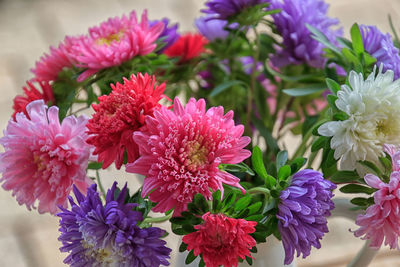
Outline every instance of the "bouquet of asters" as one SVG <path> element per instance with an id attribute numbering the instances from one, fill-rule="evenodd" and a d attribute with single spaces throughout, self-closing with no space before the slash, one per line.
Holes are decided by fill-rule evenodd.
<path id="1" fill-rule="evenodd" d="M 120 17 L 110 18 L 79 36 L 66 36 L 62 42 L 40 58 L 32 69 L 33 77 L 14 100 L 14 112 L 0 141 L 5 150 L 0 155 L 1 184 L 4 189 L 11 191 L 20 205 L 59 217 L 61 250 L 67 254 L 64 263 L 73 266 L 168 266 L 172 250 L 163 239 L 168 233 L 182 236 L 179 252 L 186 252 L 186 265 L 197 259 L 199 266 L 235 266 L 244 261 L 252 265 L 258 245 L 271 236 L 281 241 L 285 252 L 284 264 L 290 264 L 296 256 L 309 257 L 312 247 L 321 248 L 320 241 L 328 231 L 327 218 L 335 208 L 334 191 L 362 195 L 352 198 L 348 205 L 356 217 L 357 229 L 352 229 L 355 236 L 368 240 L 367 246 L 376 250 L 383 244 L 399 250 L 400 220 L 400 73 L 399 39 L 393 27 L 395 39 L 372 26 L 353 24 L 349 39 L 344 38 L 338 20 L 327 16 L 328 5 L 322 0 L 209 0 L 202 11 L 205 15 L 194 22 L 199 32 L 180 33 L 177 25 L 166 18 L 150 20 L 146 11 L 140 15 L 134 11 Z M 144 176 L 141 188 L 135 192 L 116 182 L 108 189 L 100 181 L 107 178 L 101 172 L 111 166 L 123 172 Z M 168 229 L 158 228 L 157 223 L 170 221 Z"/>

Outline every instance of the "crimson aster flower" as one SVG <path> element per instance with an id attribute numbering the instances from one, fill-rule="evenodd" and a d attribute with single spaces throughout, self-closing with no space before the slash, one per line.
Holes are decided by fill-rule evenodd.
<path id="1" fill-rule="evenodd" d="M 50 102 L 54 103 L 54 98 L 53 91 L 49 83 L 45 81 L 37 82 L 40 86 L 42 90 L 42 93 L 35 87 L 33 79 L 32 81 L 27 81 L 27 86 L 23 86 L 24 95 L 18 95 L 14 98 L 13 102 L 14 102 L 13 106 L 14 112 L 12 116 L 16 121 L 16 114 L 22 112 L 29 118 L 29 116 L 26 110 L 26 106 L 33 101 L 42 99 L 46 104 Z"/>
<path id="2" fill-rule="evenodd" d="M 39 213 L 49 212 L 54 214 L 59 206 L 66 206 L 68 196 L 74 184 L 85 191 L 91 180 L 85 175 L 90 153 L 90 146 L 85 143 L 87 136 L 85 126 L 88 118 L 81 116 L 77 118 L 71 116 L 66 118 L 60 123 L 58 115 L 58 108 L 54 106 L 48 108 L 42 100 L 36 100 L 27 105 L 27 112 L 30 119 L 22 113 L 16 114 L 16 121 L 11 119 L 0 141 L 4 148 L 5 152 L 0 154 L 0 171 L 2 175 L 1 181 L 5 190 L 11 190 L 20 205 L 25 204 L 29 210 L 33 207 L 37 199 Z"/>
<path id="3" fill-rule="evenodd" d="M 228 267 L 234 266 L 238 266 L 239 257 L 244 260 L 246 256 L 251 257 L 250 250 L 256 245 L 256 241 L 250 234 L 255 232 L 255 227 L 258 223 L 254 221 L 248 221 L 241 219 L 230 218 L 223 214 L 211 214 L 208 212 L 201 217 L 204 221 L 202 224 L 194 226 L 197 231 L 191 233 L 184 236 L 182 240 L 187 246 L 187 251 L 194 250 L 194 255 L 197 256 L 201 254 L 205 264 L 208 267 L 217 267 L 221 265 Z"/>
<path id="4" fill-rule="evenodd" d="M 140 24 L 138 21 L 135 11 L 132 11 L 128 17 L 126 16 L 110 18 L 98 26 L 93 27 L 89 29 L 89 34 L 85 36 L 81 36 L 72 46 L 70 55 L 76 62 L 78 67 L 86 68 L 87 70 L 78 77 L 78 81 L 82 81 L 102 69 L 120 65 L 124 62 L 129 60 L 136 56 L 150 54 L 156 47 L 156 41 L 164 28 L 163 21 L 150 26 L 147 16 L 147 11 L 143 12 Z"/>
<path id="5" fill-rule="evenodd" d="M 205 50 L 204 46 L 208 43 L 207 39 L 200 34 L 189 34 L 191 33 L 180 36 L 178 40 L 167 49 L 164 52 L 167 56 L 172 57 L 180 57 L 179 63 L 184 63 L 189 61 L 201 55 Z"/>
<path id="6" fill-rule="evenodd" d="M 363 239 L 371 239 L 370 248 L 379 249 L 385 240 L 385 245 L 389 245 L 391 249 L 400 249 L 398 240 L 400 235 L 400 168 L 399 163 L 400 151 L 397 146 L 391 145 L 385 145 L 384 148 L 387 153 L 391 155 L 393 163 L 393 172 L 391 173 L 389 183 L 385 183 L 376 176 L 372 174 L 367 174 L 364 178 L 367 184 L 374 188 L 379 190 L 374 193 L 374 203 L 372 206 L 368 207 L 365 213 L 357 217 L 356 224 L 360 226 L 360 228 L 354 232 L 355 236 L 360 237 Z"/>
<path id="7" fill-rule="evenodd" d="M 35 75 L 35 79 L 39 81 L 44 81 L 48 82 L 57 80 L 59 73 L 65 68 L 70 68 L 74 66 L 74 63 L 76 63 L 70 55 L 71 49 L 72 46 L 77 39 L 76 37 L 71 37 L 67 36 L 61 44 L 57 48 L 53 47 L 50 47 L 50 54 L 45 53 L 36 64 L 35 68 L 31 70 Z"/>
<path id="8" fill-rule="evenodd" d="M 57 214 L 60 218 L 60 229 L 61 234 L 59 238 L 63 245 L 60 249 L 61 252 L 70 252 L 63 262 L 72 267 L 80 267 L 84 266 L 97 267 L 157 267 L 161 265 L 169 265 L 168 259 L 171 250 L 165 246 L 166 242 L 160 238 L 165 234 L 165 231 L 156 227 L 140 228 L 137 224 L 143 220 L 141 212 L 131 210 L 138 204 L 134 203 L 125 203 L 124 200 L 127 194 L 127 189 L 126 185 L 116 197 L 116 181 L 111 188 L 107 192 L 104 206 L 96 189 L 96 183 L 89 187 L 85 196 L 74 186 L 74 192 L 77 202 L 76 204 L 70 196 L 71 211 L 62 207 L 62 212 Z"/>
<path id="9" fill-rule="evenodd" d="M 285 258 L 284 263 L 289 265 L 292 261 L 296 250 L 299 257 L 302 253 L 304 258 L 309 255 L 312 247 L 321 248 L 320 240 L 328 230 L 327 221 L 326 217 L 330 216 L 330 210 L 334 209 L 334 204 L 332 200 L 333 195 L 332 190 L 336 188 L 336 185 L 329 181 L 324 179 L 321 173 L 310 169 L 306 169 L 298 172 L 293 176 L 290 186 L 281 192 L 280 197 L 280 202 L 278 205 L 278 227 L 282 237 L 282 241 L 285 251 Z"/>
<path id="10" fill-rule="evenodd" d="M 124 153 L 126 152 L 128 162 L 132 162 L 137 159 L 139 155 L 137 146 L 132 137 L 133 132 L 139 130 L 145 123 L 145 119 L 146 115 L 152 115 L 154 110 L 161 106 L 158 102 L 164 97 L 163 93 L 165 88 L 165 84 L 157 85 L 154 76 L 144 75 L 139 73 L 135 76 L 133 73 L 129 81 L 126 77 L 123 84 L 118 83 L 115 85 L 111 84 L 112 92 L 108 95 L 103 95 L 98 98 L 100 104 L 93 104 L 92 106 L 95 112 L 87 124 L 88 132 L 90 136 L 87 140 L 88 143 L 96 147 L 94 154 L 98 154 L 98 161 L 103 163 L 103 169 L 107 168 L 114 161 L 118 170 L 122 166 L 124 159 Z"/>
<path id="11" fill-rule="evenodd" d="M 233 110 L 224 115 L 223 107 L 213 107 L 206 111 L 206 104 L 203 98 L 198 101 L 192 98 L 184 108 L 176 97 L 172 111 L 162 106 L 160 110 L 154 111 L 154 117 L 146 116 L 146 130 L 134 132 L 134 140 L 138 144 L 141 157 L 133 163 L 127 165 L 126 171 L 146 175 L 142 192 L 143 197 L 148 195 L 151 201 L 158 203 L 152 210 L 164 213 L 174 207 L 174 216 L 178 216 L 183 211 L 187 210 L 187 205 L 197 193 L 201 193 L 206 199 L 211 199 L 212 195 L 210 188 L 214 191 L 219 190 L 224 191 L 223 184 L 234 186 L 243 189 L 239 183 L 240 179 L 217 168 L 221 164 L 233 164 L 240 163 L 251 155 L 250 151 L 242 149 L 251 142 L 250 137 L 242 137 L 244 126 L 240 125 L 235 126 L 233 119 Z"/>

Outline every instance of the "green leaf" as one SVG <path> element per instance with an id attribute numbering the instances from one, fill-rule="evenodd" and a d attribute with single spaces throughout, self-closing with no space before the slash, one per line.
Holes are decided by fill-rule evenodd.
<path id="1" fill-rule="evenodd" d="M 340 89 L 341 89 L 339 84 L 335 81 L 329 78 L 326 78 L 326 83 L 331 92 L 332 92 L 335 96 Z"/>
<path id="2" fill-rule="evenodd" d="M 247 195 L 243 197 L 236 202 L 234 206 L 234 211 L 236 212 L 244 209 L 250 204 L 251 200 L 251 195 Z"/>
<path id="3" fill-rule="evenodd" d="M 356 197 L 358 198 L 354 198 L 350 200 L 351 203 L 358 206 L 368 206 L 369 202 L 368 198 Z"/>
<path id="4" fill-rule="evenodd" d="M 364 53 L 364 47 L 361 34 L 359 27 L 357 23 L 354 23 L 350 31 L 352 41 L 352 45 L 354 52 L 355 50 L 356 55 L 360 55 Z"/>
<path id="5" fill-rule="evenodd" d="M 294 82 L 302 82 L 316 80 L 320 76 L 317 74 L 309 74 L 293 76 L 292 75 L 288 76 L 276 71 L 270 66 L 267 63 L 266 68 L 270 74 L 271 73 L 274 76 L 276 76 L 280 78 L 285 81 Z"/>
<path id="6" fill-rule="evenodd" d="M 247 256 L 245 258 L 247 263 L 250 265 L 252 265 L 253 261 L 252 258 L 251 258 Z"/>
<path id="7" fill-rule="evenodd" d="M 334 46 L 326 36 L 325 34 L 320 31 L 316 28 L 308 24 L 306 24 L 307 29 L 312 33 L 311 37 L 324 45 L 335 53 L 340 54 L 340 52 L 337 47 Z"/>
<path id="8" fill-rule="evenodd" d="M 243 162 L 242 162 L 238 164 L 221 164 L 219 165 L 220 169 L 224 171 L 236 173 L 237 172 L 246 173 L 252 176 L 256 175 L 255 174 L 253 170 L 246 164 Z"/>
<path id="9" fill-rule="evenodd" d="M 228 209 L 235 203 L 236 199 L 236 192 L 233 191 L 229 193 L 227 197 L 223 200 L 222 205 L 223 207 L 221 212 L 222 212 Z"/>
<path id="10" fill-rule="evenodd" d="M 300 158 L 296 158 L 296 159 L 292 161 L 290 165 L 291 171 L 292 174 L 296 172 L 302 168 L 305 164 L 308 161 L 305 158 L 301 157 Z"/>
<path id="11" fill-rule="evenodd" d="M 346 183 L 353 182 L 360 178 L 356 171 L 339 171 L 330 177 L 330 180 L 335 183 Z"/>
<path id="12" fill-rule="evenodd" d="M 210 94 L 210 97 L 213 97 L 223 92 L 231 87 L 235 85 L 242 85 L 247 86 L 247 84 L 245 82 L 237 80 L 232 80 L 234 81 L 228 81 L 221 84 L 214 88 Z"/>
<path id="13" fill-rule="evenodd" d="M 203 213 L 205 213 L 209 211 L 209 207 L 207 202 L 203 195 L 201 194 L 195 194 L 193 202 L 195 206 Z"/>
<path id="14" fill-rule="evenodd" d="M 278 172 L 278 180 L 281 181 L 286 181 L 287 179 L 291 174 L 291 170 L 290 166 L 286 165 L 285 165 L 281 167 Z"/>
<path id="15" fill-rule="evenodd" d="M 358 161 L 360 164 L 366 167 L 372 171 L 379 177 L 383 177 L 381 176 L 383 175 L 381 171 L 374 163 L 367 161 Z"/>
<path id="16" fill-rule="evenodd" d="M 366 52 L 364 52 L 363 55 L 364 61 L 366 66 L 368 67 L 376 63 L 377 59 L 374 57 L 370 55 Z"/>
<path id="17" fill-rule="evenodd" d="M 265 127 L 265 126 L 262 121 L 261 121 L 254 116 L 252 116 L 252 121 L 259 132 L 261 136 L 263 136 L 267 145 L 267 149 L 271 151 L 271 152 L 275 154 L 278 153 L 279 149 L 279 145 L 278 147 L 276 140 L 273 137 L 269 129 Z"/>
<path id="18" fill-rule="evenodd" d="M 278 170 L 284 165 L 285 165 L 288 159 L 288 152 L 286 150 L 282 150 L 284 151 L 280 151 L 277 155 L 276 164 L 277 171 Z"/>
<path id="19" fill-rule="evenodd" d="M 253 204 L 248 207 L 249 211 L 249 215 L 251 215 L 259 211 L 262 206 L 262 202 L 258 201 L 260 202 L 257 202 Z"/>
<path id="20" fill-rule="evenodd" d="M 352 42 L 349 40 L 345 38 L 341 37 L 338 37 L 336 38 L 339 44 L 344 47 L 351 48 L 352 48 Z"/>
<path id="21" fill-rule="evenodd" d="M 336 103 L 335 103 L 338 98 L 336 95 L 327 95 L 327 101 L 329 104 L 329 105 L 333 110 L 334 111 L 336 112 L 339 111 L 337 107 L 336 108 Z"/>
<path id="22" fill-rule="evenodd" d="M 349 184 L 340 188 L 339 190 L 344 193 L 360 193 L 371 194 L 375 192 L 376 190 L 372 188 L 356 184 Z"/>
<path id="23" fill-rule="evenodd" d="M 311 152 L 315 152 L 319 150 L 324 147 L 326 140 L 327 142 L 327 137 L 323 136 L 321 136 L 317 138 L 313 143 L 311 147 Z"/>
<path id="24" fill-rule="evenodd" d="M 179 252 L 183 252 L 186 251 L 188 245 L 186 243 L 182 242 L 179 248 Z"/>
<path id="25" fill-rule="evenodd" d="M 194 250 L 191 250 L 188 254 L 185 261 L 185 265 L 186 263 L 187 265 L 193 262 L 193 261 L 198 257 L 194 255 Z"/>
<path id="26" fill-rule="evenodd" d="M 297 97 L 298 96 L 304 96 L 320 92 L 326 89 L 326 85 L 324 84 L 313 84 L 303 87 L 294 88 L 284 89 L 283 92 L 288 95 Z"/>
<path id="27" fill-rule="evenodd" d="M 267 173 L 264 164 L 261 149 L 257 146 L 256 145 L 253 149 L 251 160 L 252 161 L 252 165 L 255 171 L 260 177 L 264 179 L 267 177 Z"/>
<path id="28" fill-rule="evenodd" d="M 311 116 L 307 115 L 306 116 L 305 120 L 302 126 L 302 136 L 304 137 L 310 129 L 312 129 L 317 122 L 318 122 L 319 116 L 320 115 L 315 115 Z"/>
<path id="29" fill-rule="evenodd" d="M 94 170 L 98 170 L 102 168 L 102 163 L 100 162 L 90 162 L 88 165 L 88 169 Z"/>
<path id="30" fill-rule="evenodd" d="M 213 210 L 215 212 L 219 212 L 219 210 L 221 207 L 221 192 L 222 191 L 219 190 L 215 191 L 212 195 L 212 202 L 213 206 L 212 204 Z"/>

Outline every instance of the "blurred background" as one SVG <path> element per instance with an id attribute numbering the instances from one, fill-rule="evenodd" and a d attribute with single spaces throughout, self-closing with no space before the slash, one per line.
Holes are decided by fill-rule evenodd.
<path id="1" fill-rule="evenodd" d="M 79 0 L 0 0 L 0 129 L 4 129 L 12 113 L 12 101 L 16 94 L 20 94 L 25 81 L 33 77 L 29 70 L 41 56 L 52 45 L 56 46 L 65 36 L 85 33 L 88 27 L 96 25 L 110 17 L 129 13 L 133 9 L 139 13 L 148 8 L 150 19 L 157 19 L 168 17 L 173 22 L 177 22 L 181 32 L 194 31 L 193 20 L 198 17 L 205 1 L 194 0 Z M 19 206 L 9 191 L 0 190 L 0 266 L 7 267 L 51 267 L 66 266 L 62 262 L 66 255 L 59 252 L 60 244 L 57 240 L 58 234 L 58 219 L 47 214 L 41 216 L 35 211 L 30 212 L 23 206 Z M 387 16 L 391 13 L 396 29 L 400 31 L 400 0 L 326 0 L 330 5 L 329 15 L 339 19 L 346 35 L 354 22 L 370 25 L 377 25 L 382 32 L 390 32 Z M 332 218 L 329 222 L 330 233 L 326 235 L 322 243 L 322 249 L 313 251 L 309 259 L 298 259 L 298 267 L 315 267 L 319 266 L 332 267 L 345 266 L 363 245 L 363 241 L 355 238 L 349 230 L 357 228 L 354 223 L 344 218 Z M 387 267 L 400 266 L 400 252 L 383 248 L 370 265 L 376 267 Z M 132 191 L 140 186 L 138 178 L 129 175 L 124 172 L 106 171 L 102 175 L 105 186 L 109 186 L 115 178 L 121 183 L 127 180 Z M 171 249 L 176 243 L 176 239 L 171 235 L 167 240 Z M 175 266 L 173 259 L 170 266 Z"/>

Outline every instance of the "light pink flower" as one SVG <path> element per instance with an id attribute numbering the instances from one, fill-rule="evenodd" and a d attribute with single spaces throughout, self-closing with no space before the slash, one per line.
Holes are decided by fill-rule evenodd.
<path id="1" fill-rule="evenodd" d="M 150 27 L 147 16 L 147 11 L 144 11 L 139 24 L 135 11 L 132 11 L 128 17 L 126 16 L 110 18 L 98 26 L 93 27 L 89 29 L 89 34 L 85 36 L 81 36 L 77 42 L 72 47 L 71 56 L 78 62 L 77 67 L 88 68 L 78 77 L 78 81 L 82 81 L 102 69 L 120 65 L 124 62 L 129 60 L 138 55 L 145 55 L 153 51 L 157 47 L 155 42 L 164 29 L 164 22 L 159 22 Z"/>
<path id="2" fill-rule="evenodd" d="M 5 190 L 11 190 L 20 205 L 25 204 L 29 210 L 35 205 L 35 201 L 38 200 L 38 209 L 39 213 L 49 212 L 54 214 L 57 210 L 59 205 L 67 207 L 66 201 L 74 183 L 83 192 L 91 181 L 86 176 L 86 170 L 90 153 L 90 148 L 85 142 L 86 137 L 85 126 L 88 118 L 81 116 L 77 118 L 72 116 L 65 118 L 60 125 L 58 114 L 58 108 L 54 106 L 47 108 L 42 99 L 28 103 L 27 110 L 30 120 L 21 112 L 16 115 L 16 122 L 11 118 L 0 142 L 4 148 L 5 152 L 0 154 L 0 171 L 2 175 L 0 182 Z"/>
<path id="3" fill-rule="evenodd" d="M 35 68 L 30 70 L 35 74 L 35 79 L 39 81 L 43 81 L 48 82 L 57 80 L 59 73 L 65 68 L 70 68 L 74 66 L 74 61 L 69 55 L 71 48 L 73 44 L 77 39 L 76 37 L 71 37 L 67 36 L 61 44 L 57 48 L 53 47 L 50 47 L 50 54 L 44 54 L 36 64 Z"/>
<path id="4" fill-rule="evenodd" d="M 400 172 L 395 171 L 391 174 L 389 183 L 385 183 L 376 176 L 368 173 L 364 178 L 367 184 L 379 190 L 374 193 L 374 204 L 367 209 L 366 213 L 357 217 L 356 224 L 360 226 L 360 228 L 354 232 L 355 236 L 359 237 L 363 236 L 362 239 L 370 239 L 371 241 L 370 247 L 378 250 L 385 240 L 385 245 L 389 245 L 392 249 L 396 248 L 399 249 L 398 240 L 400 233 Z"/>
<path id="5" fill-rule="evenodd" d="M 226 172 L 221 171 L 218 167 L 221 163 L 228 164 L 235 164 L 241 162 L 252 154 L 243 148 L 250 143 L 250 137 L 242 137 L 244 129 L 243 125 L 234 126 L 233 115 L 233 110 L 224 115 L 223 107 L 213 107 L 206 111 L 206 102 L 202 99 L 196 101 L 193 97 L 184 108 L 176 97 L 172 111 L 162 106 L 160 110 L 154 111 L 154 117 L 146 116 L 147 130 L 140 131 L 134 133 L 134 140 L 139 146 L 140 158 L 133 163 L 127 165 L 126 171 L 141 174 L 146 176 L 143 187 L 142 196 L 149 196 L 150 200 L 158 203 L 153 210 L 160 212 L 165 212 L 175 207 L 174 216 L 178 215 L 187 209 L 187 203 L 191 202 L 195 194 L 200 193 L 207 199 L 211 199 L 212 195 L 211 188 L 214 192 L 219 189 L 223 192 L 223 184 L 234 186 L 244 190 L 240 185 L 238 178 Z"/>
<path id="6" fill-rule="evenodd" d="M 395 145 L 389 144 L 384 144 L 383 147 L 385 152 L 389 154 L 391 156 L 392 160 L 392 167 L 393 171 L 400 171 L 400 147 Z"/>

